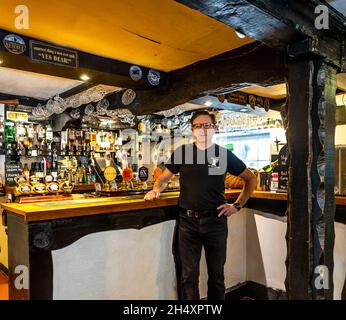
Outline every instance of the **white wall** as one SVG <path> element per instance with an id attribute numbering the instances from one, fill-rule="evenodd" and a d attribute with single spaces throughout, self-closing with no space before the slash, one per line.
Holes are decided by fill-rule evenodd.
<path id="1" fill-rule="evenodd" d="M 337 127 L 336 125 L 335 138 L 335 145 L 346 145 L 346 125 L 338 125 Z"/>
<path id="2" fill-rule="evenodd" d="M 287 227 L 286 221 L 281 221 L 263 216 L 263 213 L 254 210 L 246 209 L 248 214 L 247 223 L 247 258 L 246 262 L 247 268 L 246 280 L 262 284 L 275 289 L 279 289 L 285 291 L 285 287 L 284 283 L 286 275 L 286 268 L 285 263 L 287 252 L 287 247 L 285 238 Z M 333 277 L 334 285 L 334 299 L 340 300 L 346 276 L 346 225 L 339 223 L 335 223 L 334 269 Z"/>
<path id="3" fill-rule="evenodd" d="M 341 295 L 345 281 L 346 275 L 346 225 L 339 223 L 335 223 L 335 234 L 334 257 L 334 273 L 333 277 L 334 287 L 334 299 L 339 300 L 341 299 Z"/>

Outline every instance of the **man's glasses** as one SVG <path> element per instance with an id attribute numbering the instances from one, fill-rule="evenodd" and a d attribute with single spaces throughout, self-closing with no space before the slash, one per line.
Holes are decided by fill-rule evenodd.
<path id="1" fill-rule="evenodd" d="M 208 129 L 215 128 L 215 124 L 213 123 L 196 123 L 198 124 L 193 124 L 192 127 L 194 129 Z"/>

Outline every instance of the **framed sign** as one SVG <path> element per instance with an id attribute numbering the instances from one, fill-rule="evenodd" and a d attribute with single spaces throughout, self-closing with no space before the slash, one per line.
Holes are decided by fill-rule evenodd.
<path id="1" fill-rule="evenodd" d="M 7 111 L 6 114 L 6 119 L 10 121 L 17 122 L 27 122 L 28 120 L 28 113 L 22 112 L 11 111 Z"/>
<path id="2" fill-rule="evenodd" d="M 227 101 L 230 103 L 232 103 L 240 105 L 247 105 L 247 97 L 248 97 L 246 93 L 240 92 L 231 92 L 233 93 L 228 93 L 226 96 Z"/>
<path id="3" fill-rule="evenodd" d="M 21 169 L 20 163 L 13 161 L 7 161 L 9 162 L 5 162 L 5 185 L 8 186 L 16 186 L 17 184 L 15 180 L 21 173 L 22 171 L 22 167 Z"/>
<path id="4" fill-rule="evenodd" d="M 67 67 L 78 68 L 79 64 L 78 57 L 78 52 L 60 47 L 50 45 L 46 44 L 36 41 L 30 41 L 30 56 L 32 60 L 37 61 L 42 63 L 46 63 L 58 65 Z"/>
<path id="5" fill-rule="evenodd" d="M 289 154 L 288 146 L 286 143 L 281 149 L 279 153 L 278 159 L 279 175 L 278 189 L 281 191 L 288 191 L 288 187 L 289 173 L 288 174 L 289 166 L 288 162 Z"/>

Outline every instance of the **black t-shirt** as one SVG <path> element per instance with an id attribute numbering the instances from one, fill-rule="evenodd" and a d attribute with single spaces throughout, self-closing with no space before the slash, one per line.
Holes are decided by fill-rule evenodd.
<path id="1" fill-rule="evenodd" d="M 179 204 L 181 208 L 196 210 L 211 210 L 215 209 L 226 202 L 224 197 L 225 187 L 225 177 L 227 172 L 237 176 L 246 169 L 246 165 L 230 151 L 218 145 L 214 144 L 206 150 L 201 150 L 197 148 L 195 144 L 187 144 L 176 149 L 173 153 L 170 160 L 164 165 L 174 174 L 180 173 L 180 193 Z"/>

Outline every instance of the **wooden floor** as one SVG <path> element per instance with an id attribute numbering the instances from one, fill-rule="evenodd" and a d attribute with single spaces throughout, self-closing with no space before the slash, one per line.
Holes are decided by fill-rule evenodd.
<path id="1" fill-rule="evenodd" d="M 8 279 L 0 270 L 0 300 L 9 300 L 8 291 Z"/>

